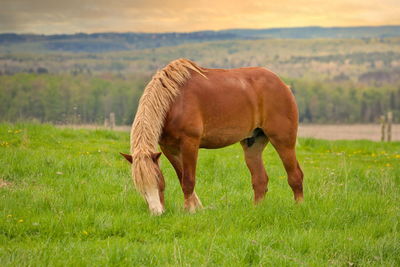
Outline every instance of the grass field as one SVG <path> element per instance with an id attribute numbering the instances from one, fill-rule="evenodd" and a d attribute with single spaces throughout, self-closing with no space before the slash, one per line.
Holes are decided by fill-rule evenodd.
<path id="1" fill-rule="evenodd" d="M 305 203 L 295 206 L 281 163 L 272 147 L 268 146 L 263 155 L 270 178 L 269 191 L 264 203 L 253 207 L 251 183 L 240 146 L 236 145 L 221 150 L 202 150 L 199 156 L 196 190 L 206 209 L 192 215 L 183 211 L 183 196 L 172 168 L 166 159 L 162 157 L 162 167 L 167 183 L 165 216 L 151 217 L 144 202 L 133 188 L 128 164 L 117 152 L 129 152 L 129 133 L 100 130 L 86 130 L 60 129 L 49 125 L 27 124 L 0 124 L 0 266 L 30 266 L 134 265 L 207 266 L 232 265 L 299 266 L 358 265 L 400 266 L 400 163 L 400 142 L 382 143 L 367 141 L 327 141 L 301 138 L 298 143 L 298 156 L 305 174 Z"/>

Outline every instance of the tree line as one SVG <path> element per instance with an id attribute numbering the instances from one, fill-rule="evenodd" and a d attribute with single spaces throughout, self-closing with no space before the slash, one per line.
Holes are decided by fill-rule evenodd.
<path id="1" fill-rule="evenodd" d="M 305 123 L 371 123 L 378 122 L 380 115 L 386 114 L 386 112 L 391 111 L 395 114 L 395 122 L 399 122 L 400 106 L 400 83 L 396 84 L 384 84 L 377 86 L 370 85 L 348 81 L 341 81 L 339 82 L 297 79 L 287 81 L 296 97 L 299 109 L 299 121 Z"/>
<path id="2" fill-rule="evenodd" d="M 136 111 L 139 99 L 145 86 L 150 79 L 149 75 L 120 76 L 113 74 L 105 74 L 97 76 L 88 75 L 20 73 L 12 75 L 0 76 L 0 121 L 14 121 L 32 119 L 60 124 L 70 123 L 77 124 L 83 123 L 96 124 L 102 124 L 109 113 L 115 112 L 117 124 L 131 124 Z M 377 122 L 380 115 L 388 111 L 394 111 L 395 122 L 399 122 L 400 106 L 400 83 L 375 86 L 348 81 L 325 81 L 301 79 L 285 79 L 286 83 L 291 86 L 297 100 L 300 118 L 300 122 L 307 123 L 370 123 Z"/>
<path id="3" fill-rule="evenodd" d="M 142 89 L 145 85 L 145 77 L 120 78 L 113 75 L 103 75 L 98 77 L 90 76 L 57 75 L 45 74 L 40 75 L 34 74 L 19 73 L 11 76 L 0 76 L 0 120 L 13 121 L 35 119 L 41 122 L 50 122 L 60 124 L 70 123 L 75 124 L 85 123 L 96 124 L 103 123 L 105 118 L 109 113 L 114 112 L 116 116 L 116 124 L 130 124 L 134 115 Z"/>

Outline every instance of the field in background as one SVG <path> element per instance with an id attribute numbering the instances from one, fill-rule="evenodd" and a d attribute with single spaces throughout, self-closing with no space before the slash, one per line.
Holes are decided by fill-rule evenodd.
<path id="1" fill-rule="evenodd" d="M 233 68 L 251 66 L 264 66 L 276 73 L 292 88 L 298 104 L 301 123 L 344 123 L 375 123 L 379 121 L 379 117 L 389 111 L 393 111 L 395 124 L 400 122 L 400 37 L 389 37 L 385 35 L 377 38 L 365 33 L 359 39 L 349 38 L 283 39 L 253 39 L 247 40 L 237 39 L 227 40 L 200 38 L 189 38 L 191 36 L 156 35 L 161 38 L 152 39 L 151 35 L 146 35 L 146 41 L 160 46 L 152 48 L 148 46 L 119 50 L 115 48 L 101 52 L 94 48 L 108 38 L 121 37 L 124 41 L 123 35 L 94 35 L 92 41 L 84 45 L 79 42 L 88 42 L 85 35 L 76 35 L 79 40 L 59 40 L 73 38 L 75 36 L 55 36 L 51 42 L 58 45 L 60 50 L 41 41 L 27 40 L 15 43 L 0 42 L 0 114 L 0 121 L 16 121 L 30 119 L 60 124 L 102 124 L 104 120 L 111 112 L 115 113 L 117 124 L 130 124 L 135 114 L 138 100 L 145 86 L 156 71 L 172 60 L 183 57 L 193 60 L 202 66 L 212 68 Z M 68 46 L 92 48 L 94 50 L 67 50 Z M 135 45 L 140 44 L 139 40 L 127 38 Z M 121 39 L 117 39 L 106 42 L 111 45 Z M 41 44 L 41 49 L 37 50 L 32 47 Z M 184 36 L 190 39 L 190 42 L 183 41 Z M 390 36 L 399 31 L 394 30 Z"/>
<path id="2" fill-rule="evenodd" d="M 363 140 L 380 141 L 381 135 L 381 126 L 378 124 L 366 124 L 332 125 L 304 124 L 300 124 L 299 127 L 298 136 L 301 137 L 313 138 L 331 140 Z M 59 125 L 58 127 L 62 128 L 83 129 L 106 129 L 102 126 L 98 125 L 90 125 Z M 392 124 L 392 141 L 400 141 L 400 124 Z M 116 126 L 114 130 L 119 131 L 124 131 L 128 132 L 132 128 L 129 126 Z"/>
<path id="3" fill-rule="evenodd" d="M 166 180 L 166 214 L 160 217 L 149 216 L 145 203 L 133 189 L 128 163 L 117 152 L 129 150 L 129 134 L 125 132 L 81 129 L 60 129 L 50 125 L 28 124 L 0 124 L 0 261 L 2 266 L 33 265 L 188 265 L 257 265 L 287 266 L 366 265 L 396 266 L 400 264 L 399 208 L 400 194 L 400 142 L 386 143 L 366 141 L 328 141 L 300 138 L 297 149 L 299 160 L 305 172 L 305 203 L 295 206 L 281 163 L 272 147 L 268 146 L 264 154 L 265 165 L 270 178 L 269 192 L 265 201 L 257 207 L 253 207 L 251 184 L 240 146 L 236 145 L 218 150 L 200 150 L 196 190 L 206 208 L 193 216 L 183 211 L 183 196 L 173 169 L 163 156 L 162 167 Z"/>
<path id="4" fill-rule="evenodd" d="M 378 124 L 361 124 L 339 125 L 329 125 L 307 124 L 300 124 L 298 133 L 299 137 L 311 137 L 319 139 L 334 140 L 364 140 L 381 141 L 381 126 Z M 400 124 L 392 124 L 392 141 L 400 141 Z"/>

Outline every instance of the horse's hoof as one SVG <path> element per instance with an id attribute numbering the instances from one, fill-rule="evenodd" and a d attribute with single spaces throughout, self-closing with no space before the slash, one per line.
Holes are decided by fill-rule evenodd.
<path id="1" fill-rule="evenodd" d="M 198 210 L 203 208 L 203 206 L 201 202 L 197 196 L 196 193 L 194 193 L 187 199 L 185 199 L 185 205 L 184 203 L 185 210 L 186 210 L 190 213 L 194 213 Z"/>
<path id="2" fill-rule="evenodd" d="M 295 198 L 295 202 L 298 204 L 300 204 L 304 202 L 304 197 L 303 196 L 299 196 Z"/>
<path id="3" fill-rule="evenodd" d="M 151 215 L 155 216 L 159 216 L 163 214 L 165 210 L 162 205 L 156 205 L 158 206 L 149 207 L 149 208 Z"/>
<path id="4" fill-rule="evenodd" d="M 264 197 L 259 197 L 261 198 L 254 199 L 253 203 L 255 204 L 253 205 L 257 205 L 262 203 L 264 199 Z"/>

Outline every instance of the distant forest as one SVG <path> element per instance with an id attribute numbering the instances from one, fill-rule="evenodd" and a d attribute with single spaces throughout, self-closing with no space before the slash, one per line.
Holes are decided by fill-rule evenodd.
<path id="1" fill-rule="evenodd" d="M 60 124 L 69 123 L 75 124 L 84 123 L 91 123 L 102 124 L 111 111 L 116 114 L 116 123 L 121 124 L 130 124 L 134 117 L 139 97 L 149 78 L 138 77 L 122 78 L 116 75 L 92 76 L 82 75 L 20 74 L 0 76 L 0 116 L 2 120 L 12 121 L 30 119 L 36 119 L 42 122 L 52 122 Z M 367 123 L 376 122 L 380 115 L 390 110 L 400 115 L 400 83 L 395 86 L 382 86 L 377 87 L 357 84 L 350 82 L 339 82 L 329 83 L 321 81 L 294 79 L 285 79 L 292 89 L 298 102 L 300 117 L 300 122 L 313 123 Z M 399 116 L 395 116 L 397 123 Z"/>
<path id="2" fill-rule="evenodd" d="M 217 32 L 176 33 L 160 34 L 117 34 L 111 33 L 44 36 L 32 35 L 0 34 L 0 121 L 35 120 L 43 122 L 64 123 L 103 123 L 110 112 L 115 112 L 117 124 L 130 124 L 134 118 L 139 98 L 145 86 L 157 69 L 161 68 L 171 60 L 182 57 L 194 60 L 204 67 L 219 68 L 230 68 L 252 66 L 265 66 L 280 75 L 292 89 L 298 102 L 301 123 L 370 123 L 378 121 L 379 116 L 393 110 L 396 123 L 400 121 L 400 26 L 382 27 L 265 29 L 267 30 L 229 30 Z"/>

